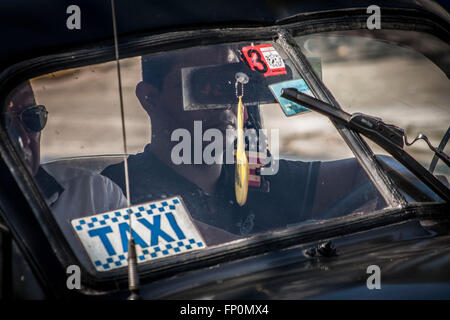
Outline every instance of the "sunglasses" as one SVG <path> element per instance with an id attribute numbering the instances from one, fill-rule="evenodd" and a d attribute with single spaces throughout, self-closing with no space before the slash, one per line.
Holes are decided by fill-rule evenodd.
<path id="1" fill-rule="evenodd" d="M 13 117 L 18 118 L 24 125 L 27 130 L 34 132 L 39 132 L 43 130 L 47 122 L 48 111 L 46 110 L 45 106 L 41 105 L 34 105 L 30 106 L 18 113 L 6 113 L 6 124 L 9 128 Z"/>

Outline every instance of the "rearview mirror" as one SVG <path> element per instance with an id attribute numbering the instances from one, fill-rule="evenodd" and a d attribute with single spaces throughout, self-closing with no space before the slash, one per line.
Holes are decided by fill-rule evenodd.
<path id="1" fill-rule="evenodd" d="M 286 74 L 274 76 L 266 77 L 261 73 L 252 71 L 243 62 L 218 65 L 185 68 L 181 69 L 182 75 L 183 104 L 184 110 L 214 109 L 221 108 L 229 108 L 237 105 L 238 99 L 236 95 L 236 74 L 243 73 L 248 77 L 248 81 L 244 86 L 244 94 L 242 100 L 244 105 L 257 105 L 267 103 L 275 103 L 276 101 L 269 88 L 270 84 L 281 82 L 292 79 L 292 71 L 290 67 L 286 66 Z M 239 92 L 241 92 L 241 88 L 239 84 Z"/>

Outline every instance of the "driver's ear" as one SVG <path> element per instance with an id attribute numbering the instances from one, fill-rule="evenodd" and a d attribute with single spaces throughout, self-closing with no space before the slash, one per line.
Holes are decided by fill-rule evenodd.
<path id="1" fill-rule="evenodd" d="M 153 85 L 142 81 L 137 84 L 136 89 L 136 95 L 144 109 L 149 113 L 152 112 L 156 105 L 158 105 L 159 94 L 159 90 Z"/>

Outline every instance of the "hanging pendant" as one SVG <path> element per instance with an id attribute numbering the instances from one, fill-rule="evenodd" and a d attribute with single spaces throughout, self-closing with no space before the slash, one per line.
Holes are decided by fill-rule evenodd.
<path id="1" fill-rule="evenodd" d="M 239 96 L 237 119 L 237 142 L 236 155 L 235 178 L 235 188 L 236 200 L 239 205 L 242 206 L 246 203 L 248 190 L 249 168 L 248 160 L 245 151 L 244 128 L 244 107 L 242 102 L 242 98 L 243 97 Z"/>

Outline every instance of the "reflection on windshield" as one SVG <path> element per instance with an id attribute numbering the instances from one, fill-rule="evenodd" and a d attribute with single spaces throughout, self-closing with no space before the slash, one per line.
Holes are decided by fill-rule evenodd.
<path id="1" fill-rule="evenodd" d="M 101 272 L 126 265 L 129 222 L 133 218 L 133 236 L 136 241 L 139 263 L 248 237 L 254 234 L 285 228 L 308 221 L 335 218 L 355 212 L 370 212 L 383 208 L 386 204 L 330 123 L 325 124 L 329 136 L 321 141 L 317 141 L 316 130 L 321 127 L 323 119 L 310 113 L 288 118 L 288 109 L 279 107 L 276 84 L 287 81 L 298 84 L 299 90 L 308 91 L 308 87 L 282 49 L 273 42 L 241 43 L 190 48 L 124 60 L 122 65 L 127 128 L 133 154 L 127 157 L 131 208 L 126 208 L 124 166 L 121 157 L 120 121 L 116 98 L 116 87 L 110 63 L 50 75 L 36 79 L 11 93 L 6 114 L 12 118 L 7 130 L 34 177 L 66 237 L 84 264 Z M 45 129 L 29 130 L 22 111 L 37 102 L 47 107 L 48 119 Z M 241 134 L 246 162 L 244 173 L 238 173 L 239 145 L 236 138 Z M 237 201 L 237 190 L 244 187 L 248 193 L 245 201 Z M 242 128 L 238 120 L 238 103 L 241 98 Z M 39 163 L 40 158 L 51 160 L 44 164 Z M 41 155 L 41 132 L 43 139 Z"/>
<path id="2" fill-rule="evenodd" d="M 307 56 L 322 58 L 323 81 L 347 112 L 360 112 L 382 118 L 386 123 L 390 123 L 405 129 L 406 136 L 412 140 L 421 133 L 427 136 L 433 146 L 438 147 L 447 130 L 450 122 L 450 81 L 448 77 L 450 66 L 450 46 L 431 35 L 419 32 L 395 30 L 357 30 L 353 31 L 329 32 L 298 37 L 295 40 Z M 413 145 L 404 149 L 409 153 L 427 169 L 429 170 L 434 154 L 424 141 L 419 141 Z M 450 169 L 443 161 L 438 161 L 434 173 L 445 182 L 450 180 Z M 377 153 L 386 154 L 383 149 L 368 141 L 371 148 Z M 450 149 L 448 145 L 443 151 L 448 154 Z"/>

